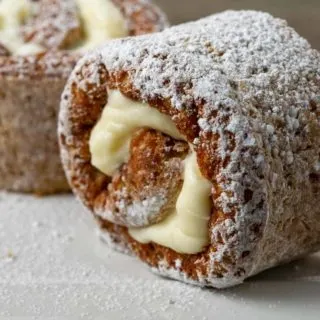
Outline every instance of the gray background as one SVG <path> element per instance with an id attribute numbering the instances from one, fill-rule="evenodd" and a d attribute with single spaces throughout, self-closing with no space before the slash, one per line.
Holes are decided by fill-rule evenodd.
<path id="1" fill-rule="evenodd" d="M 156 2 L 166 11 L 172 23 L 178 23 L 199 18 L 217 12 L 228 9 L 256 9 L 270 12 L 274 15 L 288 20 L 290 25 L 296 28 L 298 32 L 309 40 L 315 48 L 320 49 L 320 0 L 153 0 Z"/>

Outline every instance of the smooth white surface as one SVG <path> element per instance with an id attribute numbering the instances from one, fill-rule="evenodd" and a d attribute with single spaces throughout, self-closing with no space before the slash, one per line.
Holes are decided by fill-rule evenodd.
<path id="1" fill-rule="evenodd" d="M 320 255 L 315 255 L 298 262 L 266 272 L 238 287 L 224 291 L 203 289 L 160 278 L 149 272 L 147 268 L 134 258 L 113 252 L 98 240 L 95 234 L 95 226 L 90 215 L 70 196 L 39 198 L 2 193 L 0 197 L 0 319 L 137 319 L 141 320 L 184 319 L 239 319 L 263 319 L 320 319 Z"/>

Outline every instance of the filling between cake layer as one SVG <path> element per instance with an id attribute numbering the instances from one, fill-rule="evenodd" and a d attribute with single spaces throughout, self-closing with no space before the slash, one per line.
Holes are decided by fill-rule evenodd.
<path id="1" fill-rule="evenodd" d="M 139 242 L 144 243 L 154 242 L 182 253 L 194 254 L 202 251 L 209 241 L 208 236 L 208 221 L 210 216 L 211 208 L 210 193 L 211 195 L 211 183 L 202 176 L 199 169 L 195 153 L 193 152 L 184 160 L 184 180 L 182 189 L 177 200 L 175 208 L 168 217 L 161 222 L 144 228 L 135 228 L 129 229 L 130 235 Z"/>
<path id="2" fill-rule="evenodd" d="M 108 176 L 112 176 L 119 167 L 129 159 L 129 151 L 130 141 L 133 134 L 138 128 L 147 127 L 160 131 L 176 139 L 183 140 L 183 139 L 170 117 L 161 113 L 157 110 L 148 106 L 148 105 L 136 102 L 125 97 L 119 91 L 113 90 L 108 91 L 108 103 L 104 110 L 100 119 L 92 131 L 90 141 L 90 148 L 92 159 L 92 164 L 97 168 Z"/>
<path id="3" fill-rule="evenodd" d="M 119 9 L 113 4 L 111 0 L 74 0 L 78 7 L 84 35 L 84 39 L 69 49 L 74 50 L 87 50 L 93 48 L 107 40 L 127 36 L 128 32 L 125 20 Z M 21 35 L 21 28 L 24 23 L 34 15 L 37 9 L 37 3 L 33 3 L 29 0 L 0 0 L 0 42 L 14 55 L 24 55 L 33 54 L 45 51 L 46 49 L 35 43 L 25 43 Z"/>
<path id="4" fill-rule="evenodd" d="M 209 242 L 208 231 L 208 222 L 211 211 L 211 183 L 201 175 L 197 160 L 196 154 L 190 146 L 191 151 L 184 161 L 184 182 L 174 210 L 161 222 L 147 227 L 139 228 L 129 228 L 129 234 L 140 243 L 148 243 L 153 242 L 183 253 L 194 254 L 202 251 Z M 130 143 L 133 133 L 138 129 L 145 127 L 157 130 L 179 140 L 185 140 L 178 131 L 171 118 L 146 104 L 133 101 L 125 97 L 118 91 L 110 89 L 107 104 L 103 111 L 100 119 L 92 131 L 89 144 L 92 160 L 92 165 L 111 177 L 123 163 L 127 162 L 130 156 Z"/>

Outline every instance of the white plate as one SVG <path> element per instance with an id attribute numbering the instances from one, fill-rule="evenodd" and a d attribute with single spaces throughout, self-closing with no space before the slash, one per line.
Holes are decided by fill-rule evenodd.
<path id="1" fill-rule="evenodd" d="M 40 198 L 2 193 L 0 197 L 0 319 L 34 319 L 137 319 L 142 320 L 185 319 L 247 319 L 269 320 L 274 319 L 320 319 L 320 254 L 311 256 L 304 260 L 266 272 L 238 287 L 223 291 L 203 289 L 160 278 L 152 273 L 143 265 L 133 258 L 111 251 L 96 237 L 95 225 L 90 215 L 70 196 Z"/>

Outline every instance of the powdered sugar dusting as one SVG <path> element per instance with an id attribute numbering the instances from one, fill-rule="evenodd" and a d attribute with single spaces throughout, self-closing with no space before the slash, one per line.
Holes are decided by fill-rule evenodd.
<path id="1" fill-rule="evenodd" d="M 1 214 L 0 229 L 0 317 L 61 317 L 83 319 L 91 319 L 116 317 L 118 319 L 171 319 L 182 315 L 187 316 L 191 311 L 196 318 L 205 316 L 207 311 L 214 311 L 217 307 L 212 302 L 213 293 L 204 291 L 196 287 L 189 287 L 177 282 L 170 282 L 152 275 L 139 263 L 130 257 L 116 253 L 98 241 L 94 234 L 94 224 L 90 215 L 70 196 L 38 198 L 0 193 L 0 210 Z M 226 299 L 221 296 L 217 295 L 217 299 Z"/>
<path id="2" fill-rule="evenodd" d="M 75 42 L 81 38 L 81 21 L 78 12 L 77 4 L 75 0 L 54 0 L 56 1 L 49 0 L 33 1 L 34 10 L 33 14 L 22 28 L 22 34 L 25 41 L 40 44 L 48 49 L 65 47 L 69 42 Z"/>
<path id="3" fill-rule="evenodd" d="M 235 290 L 219 292 L 186 285 L 175 281 L 168 281 L 151 274 L 137 261 L 130 257 L 114 252 L 98 241 L 94 235 L 94 224 L 89 214 L 70 196 L 40 198 L 0 193 L 0 286 L 0 317 L 7 319 L 13 317 L 20 318 L 99 319 L 109 318 L 146 320 L 155 319 L 211 319 L 214 313 L 231 319 L 236 315 L 252 314 L 254 307 L 264 314 L 268 314 L 269 305 L 279 308 L 288 308 L 288 313 L 298 317 L 301 313 L 305 313 L 305 304 L 307 304 L 310 319 L 312 310 L 319 316 L 318 300 L 319 264 L 319 256 L 312 257 L 307 260 L 266 275 Z M 285 298 L 290 291 L 290 306 Z"/>
<path id="4" fill-rule="evenodd" d="M 115 206 L 120 213 L 120 216 L 125 218 L 125 224 L 128 224 L 133 227 L 137 226 L 138 227 L 142 225 L 148 225 L 152 221 L 158 216 L 161 209 L 166 203 L 167 201 L 166 197 L 159 193 L 159 195 L 149 198 L 147 198 L 141 201 L 134 200 L 129 205 L 127 199 L 120 197 L 120 200 L 115 203 Z M 115 222 L 119 223 L 119 220 L 115 221 L 114 218 L 114 212 L 101 208 L 101 210 L 97 209 L 95 210 L 95 214 L 104 219 L 108 221 Z"/>
<path id="5" fill-rule="evenodd" d="M 96 316 L 106 317 L 117 312 L 123 313 L 123 318 L 127 318 L 131 312 L 139 309 L 139 317 L 146 319 L 167 312 L 171 314 L 190 311 L 195 307 L 194 296 L 202 293 L 199 288 L 186 287 L 178 282 L 171 283 L 156 277 L 148 272 L 132 258 L 118 254 L 99 242 L 94 235 L 94 224 L 90 215 L 70 196 L 54 197 L 42 199 L 25 196 L 4 194 L 0 195 L 0 209 L 2 216 L 0 223 L 0 281 L 2 289 L 0 293 L 0 316 L 81 316 L 87 319 Z M 209 293 L 203 293 L 202 303 L 208 308 L 210 304 Z M 23 314 L 19 313 L 23 305 Z M 169 303 L 174 300 L 174 307 Z"/>
<path id="6" fill-rule="evenodd" d="M 198 113 L 198 123 L 201 130 L 200 137 L 203 144 L 208 142 L 201 136 L 211 132 L 219 136 L 218 157 L 224 161 L 229 158 L 229 162 L 216 178 L 218 184 L 222 186 L 222 191 L 214 204 L 227 214 L 238 208 L 237 221 L 230 221 L 229 225 L 217 224 L 212 231 L 212 243 L 218 243 L 222 236 L 223 244 L 211 257 L 213 266 L 217 263 L 222 265 L 226 256 L 240 255 L 244 252 L 250 252 L 256 245 L 256 235 L 252 232 L 254 225 L 262 227 L 266 222 L 267 213 L 281 221 L 284 217 L 276 207 L 282 200 L 276 197 L 272 199 L 267 194 L 283 190 L 283 182 L 278 181 L 274 190 L 268 189 L 265 178 L 278 169 L 274 166 L 281 160 L 285 165 L 285 170 L 296 175 L 297 193 L 305 178 L 305 173 L 319 156 L 319 142 L 309 160 L 296 161 L 298 145 L 303 146 L 303 137 L 296 134 L 308 126 L 304 110 L 319 93 L 320 69 L 320 55 L 302 38 L 282 20 L 275 19 L 268 14 L 250 11 L 230 11 L 195 22 L 172 28 L 157 35 L 131 40 L 124 40 L 112 43 L 100 52 L 100 58 L 110 72 L 128 70 L 134 85 L 140 92 L 142 99 L 146 101 L 159 96 L 171 101 L 172 106 L 180 110 L 194 108 L 194 104 L 202 100 L 203 108 Z M 231 279 L 224 278 L 225 283 L 233 282 L 234 266 L 225 266 Z M 256 273 L 259 268 L 249 263 L 249 266 L 243 265 L 243 270 L 252 268 Z M 251 194 L 248 204 L 245 195 L 248 189 Z M 230 134 L 236 146 L 231 150 Z M 236 253 L 230 250 L 236 244 Z M 287 213 L 292 212 L 292 208 L 287 208 Z M 279 119 L 284 122 L 279 126 Z M 215 278 L 215 285 L 220 286 Z"/>
<path id="7" fill-rule="evenodd" d="M 210 262 L 207 270 L 209 283 L 220 287 L 232 285 L 255 273 L 319 248 L 320 242 L 319 203 L 320 193 L 313 181 L 318 179 L 318 173 L 314 172 L 320 153 L 320 135 L 318 114 L 320 106 L 320 55 L 284 21 L 265 13 L 250 11 L 229 11 L 194 22 L 171 28 L 155 35 L 114 41 L 94 52 L 79 63 L 65 92 L 68 97 L 71 84 L 79 85 L 77 75 L 81 73 L 84 63 L 91 71 L 103 64 L 109 73 L 118 75 L 125 70 L 132 85 L 144 102 L 157 100 L 168 101 L 175 110 L 196 114 L 200 132 L 196 140 L 198 153 L 206 156 L 206 162 L 202 165 L 209 167 L 214 163 L 217 167 L 211 179 L 214 185 L 220 187 L 213 190 L 214 206 L 227 217 L 213 225 L 211 232 L 211 241 L 215 250 L 210 253 Z M 62 103 L 62 131 L 70 139 L 70 129 L 68 121 L 68 100 Z M 161 273 L 171 276 L 171 267 L 161 260 L 158 267 Z M 222 266 L 223 272 L 216 270 L 216 266 Z M 181 279 L 185 281 L 185 274 L 181 273 Z M 219 272 L 224 275 L 218 280 Z"/>

